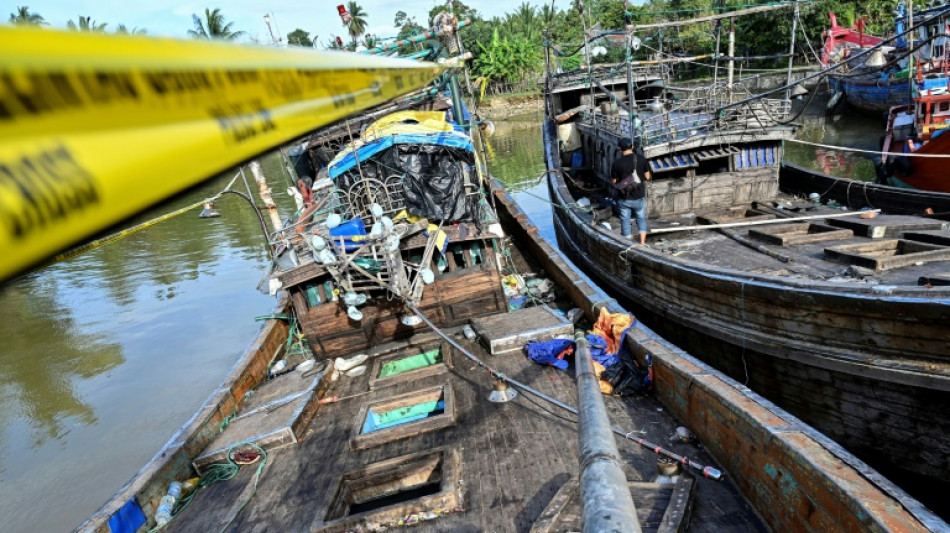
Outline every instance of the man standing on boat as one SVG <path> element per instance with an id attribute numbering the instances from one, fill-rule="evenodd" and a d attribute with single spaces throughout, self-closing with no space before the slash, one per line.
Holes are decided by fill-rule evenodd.
<path id="1" fill-rule="evenodd" d="M 652 179 L 647 166 L 647 162 L 642 152 L 635 151 L 630 138 L 622 138 L 618 144 L 622 154 L 613 164 L 611 170 L 611 182 L 615 185 L 614 192 L 621 222 L 621 232 L 624 238 L 632 238 L 631 218 L 633 213 L 636 217 L 640 245 L 645 244 L 648 230 L 646 218 L 645 181 Z"/>

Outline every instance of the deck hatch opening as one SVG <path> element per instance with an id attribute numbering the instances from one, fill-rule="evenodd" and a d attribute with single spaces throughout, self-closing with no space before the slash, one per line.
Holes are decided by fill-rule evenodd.
<path id="1" fill-rule="evenodd" d="M 446 384 L 369 402 L 362 406 L 356 418 L 350 443 L 353 449 L 362 449 L 387 443 L 455 425 L 455 412 L 454 395 L 451 385 Z"/>
<path id="2" fill-rule="evenodd" d="M 446 464 L 447 455 L 444 449 L 419 453 L 373 464 L 361 469 L 344 474 L 341 478 L 336 493 L 327 510 L 324 521 L 328 522 L 353 516 L 386 511 L 397 511 L 404 514 L 412 510 L 422 510 L 433 496 L 437 497 L 446 487 L 445 480 L 453 478 L 453 468 Z"/>
<path id="3" fill-rule="evenodd" d="M 368 409 L 361 433 L 365 434 L 425 419 L 433 416 L 437 416 L 445 412 L 445 401 L 441 393 L 438 399 L 422 401 L 408 405 L 387 410 L 381 410 L 377 411 L 373 408 Z"/>
<path id="4" fill-rule="evenodd" d="M 441 347 L 437 348 L 413 355 L 387 362 L 381 365 L 377 378 L 384 378 L 428 367 L 437 364 L 442 363 L 443 359 Z"/>
<path id="5" fill-rule="evenodd" d="M 373 358 L 369 384 L 371 389 L 401 381 L 416 381 L 448 372 L 452 365 L 452 349 L 445 341 L 440 342 L 429 342 L 402 348 Z"/>
<path id="6" fill-rule="evenodd" d="M 902 239 L 893 239 L 825 248 L 825 256 L 831 259 L 844 262 L 878 271 L 888 270 L 923 262 L 950 260 L 950 247 L 929 244 Z"/>
<path id="7" fill-rule="evenodd" d="M 770 226 L 764 226 L 749 230 L 748 235 L 756 239 L 772 244 L 784 246 L 798 245 L 833 240 L 853 238 L 853 231 L 816 223 L 792 223 Z"/>

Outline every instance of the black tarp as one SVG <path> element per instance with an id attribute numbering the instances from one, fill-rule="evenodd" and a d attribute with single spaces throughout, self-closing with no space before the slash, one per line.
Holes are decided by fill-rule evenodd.
<path id="1" fill-rule="evenodd" d="M 433 220 L 441 220 L 446 222 L 477 221 L 478 209 L 477 196 L 466 196 L 464 168 L 473 168 L 474 158 L 471 152 L 441 145 L 414 144 L 409 145 L 396 145 L 376 155 L 368 161 L 361 163 L 364 176 L 376 178 L 381 175 L 401 173 L 406 210 L 411 214 Z M 355 169 L 341 176 L 349 187 L 361 178 Z"/>

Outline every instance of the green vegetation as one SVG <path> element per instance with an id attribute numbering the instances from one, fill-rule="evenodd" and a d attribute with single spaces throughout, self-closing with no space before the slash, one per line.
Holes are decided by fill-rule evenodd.
<path id="1" fill-rule="evenodd" d="M 42 26 L 47 24 L 43 17 L 38 14 L 30 12 L 30 11 L 28 6 L 19 6 L 15 13 L 11 13 L 9 19 L 9 23 L 16 25 L 23 25 Z"/>
<path id="2" fill-rule="evenodd" d="M 309 37 L 309 33 L 297 27 L 294 31 L 287 34 L 287 41 L 290 46 L 312 47 L 314 43 L 312 39 Z"/>
<path id="3" fill-rule="evenodd" d="M 67 28 L 74 31 L 80 31 L 104 33 L 107 23 L 98 23 L 89 16 L 78 16 L 78 23 L 70 19 L 67 23 Z"/>
<path id="4" fill-rule="evenodd" d="M 213 10 L 206 8 L 204 20 L 196 14 L 192 14 L 194 29 L 188 30 L 188 34 L 192 37 L 198 39 L 210 39 L 233 40 L 244 35 L 244 31 L 232 31 L 233 22 L 226 23 L 220 9 L 216 8 Z"/>
<path id="5" fill-rule="evenodd" d="M 354 45 L 365 32 L 367 24 L 367 12 L 355 1 L 351 0 L 347 6 L 347 10 L 349 13 L 351 18 L 348 27 L 348 33 Z"/>
<path id="6" fill-rule="evenodd" d="M 461 31 L 463 46 L 475 56 L 472 64 L 477 87 L 482 94 L 489 85 L 521 83 L 513 90 L 527 90 L 524 83 L 541 78 L 544 67 L 544 45 L 547 40 L 561 52 L 552 54 L 553 67 L 568 71 L 584 64 L 583 28 L 592 26 L 601 30 L 623 30 L 626 26 L 673 20 L 684 20 L 711 15 L 724 10 L 734 10 L 766 3 L 747 0 L 649 0 L 638 7 L 625 0 L 588 0 L 584 2 L 574 1 L 568 9 L 553 8 L 546 2 L 539 8 L 524 1 L 504 16 L 487 18 L 461 1 L 454 2 L 454 13 L 460 20 L 471 19 L 471 24 Z M 892 10 L 896 8 L 896 0 L 870 0 L 860 3 L 849 0 L 816 0 L 800 4 L 801 16 L 796 42 L 796 62 L 816 60 L 803 37 L 805 35 L 815 51 L 822 47 L 821 32 L 829 26 L 828 12 L 836 12 L 840 25 L 851 25 L 859 18 L 866 18 L 868 32 L 879 35 L 893 33 Z M 722 35 L 720 53 L 725 54 L 729 22 L 724 20 L 719 28 L 711 22 L 637 32 L 644 45 L 635 55 L 635 59 L 647 59 L 662 48 L 663 52 L 689 56 L 715 52 L 717 31 Z M 775 55 L 788 53 L 792 20 L 792 8 L 741 17 L 736 23 L 736 55 Z M 592 58 L 592 64 L 622 62 L 627 57 L 622 36 L 592 42 L 590 47 L 603 46 L 608 53 Z M 394 22 L 402 38 L 425 30 L 404 12 L 398 12 Z M 787 59 L 779 59 L 748 66 L 769 67 L 784 65 Z M 438 5 L 428 13 L 430 26 L 435 15 L 447 8 Z"/>

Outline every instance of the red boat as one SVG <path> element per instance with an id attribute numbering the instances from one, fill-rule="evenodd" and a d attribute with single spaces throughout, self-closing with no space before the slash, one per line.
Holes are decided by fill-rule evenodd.
<path id="1" fill-rule="evenodd" d="M 834 13 L 829 13 L 832 26 L 821 34 L 826 38 L 822 49 L 821 60 L 822 66 L 826 67 L 839 62 L 849 56 L 852 48 L 856 48 L 860 51 L 881 43 L 883 39 L 865 33 L 866 24 L 864 18 L 859 19 L 851 28 L 839 26 Z"/>
<path id="2" fill-rule="evenodd" d="M 938 92 L 930 89 L 914 99 L 914 106 L 896 106 L 890 109 L 887 121 L 887 128 L 882 148 L 885 153 L 878 168 L 878 175 L 887 179 L 888 184 L 932 191 L 950 192 L 950 173 L 947 169 L 950 162 L 950 135 L 945 134 L 950 128 L 950 92 L 944 89 Z"/>

